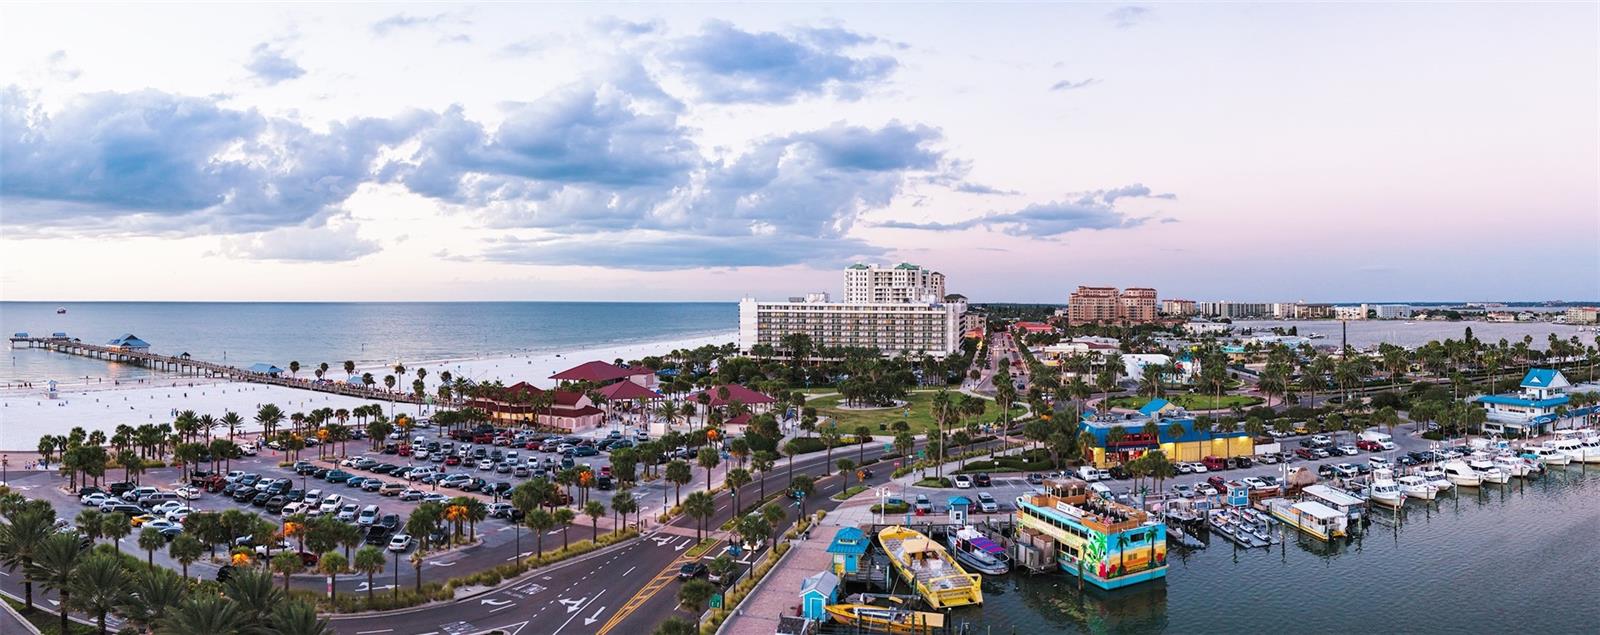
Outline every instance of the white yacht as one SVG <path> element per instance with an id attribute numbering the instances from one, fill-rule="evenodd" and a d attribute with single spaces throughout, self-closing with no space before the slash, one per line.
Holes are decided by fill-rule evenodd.
<path id="1" fill-rule="evenodd" d="M 1569 463 L 1583 463 L 1585 452 L 1580 438 L 1568 431 L 1558 431 L 1556 438 L 1545 441 L 1542 446 L 1544 449 L 1558 453 L 1566 458 Z"/>
<path id="2" fill-rule="evenodd" d="M 1492 457 L 1492 464 L 1511 476 L 1518 477 L 1528 477 L 1532 471 L 1531 467 L 1519 457 L 1502 454 Z"/>
<path id="3" fill-rule="evenodd" d="M 1580 442 L 1582 450 L 1582 461 L 1586 463 L 1600 463 L 1600 434 L 1590 430 L 1586 430 L 1582 432 L 1582 437 Z"/>
<path id="4" fill-rule="evenodd" d="M 1550 447 L 1546 446 L 1528 446 L 1523 448 L 1521 456 L 1535 460 L 1547 466 L 1563 466 L 1571 463 L 1571 457 L 1562 451 Z"/>
<path id="5" fill-rule="evenodd" d="M 1510 474 L 1495 465 L 1492 461 L 1485 458 L 1474 458 L 1468 462 L 1469 468 L 1478 475 L 1482 482 L 1500 484 L 1508 483 L 1511 478 Z"/>
<path id="6" fill-rule="evenodd" d="M 1446 479 L 1454 485 L 1465 487 L 1475 487 L 1481 485 L 1482 477 L 1465 462 L 1457 460 L 1444 463 L 1441 467 Z"/>
<path id="7" fill-rule="evenodd" d="M 1392 472 L 1387 469 L 1373 470 L 1373 480 L 1367 491 L 1370 501 L 1392 508 L 1398 508 L 1404 505 L 1406 495 L 1392 477 Z"/>
<path id="8" fill-rule="evenodd" d="M 1450 490 L 1455 486 L 1454 482 L 1448 478 L 1444 470 L 1437 466 L 1431 465 L 1422 469 L 1418 474 L 1430 485 L 1438 492 L 1442 492 Z"/>
<path id="9" fill-rule="evenodd" d="M 1396 482 L 1404 496 L 1421 500 L 1432 500 L 1437 497 L 1439 489 L 1422 476 L 1416 475 L 1407 475 L 1399 478 Z"/>

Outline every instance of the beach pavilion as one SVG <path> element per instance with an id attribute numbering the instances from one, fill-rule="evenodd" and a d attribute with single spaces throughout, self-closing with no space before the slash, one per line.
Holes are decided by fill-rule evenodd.
<path id="1" fill-rule="evenodd" d="M 696 414 L 707 414 L 711 411 L 726 411 L 736 404 L 743 405 L 744 413 L 733 413 L 733 417 L 723 424 L 736 426 L 749 424 L 750 417 L 743 415 L 751 413 L 761 413 L 770 410 L 777 399 L 738 384 L 731 383 L 711 387 L 689 395 L 682 403 L 696 409 Z M 706 413 L 699 413 L 701 405 L 708 409 Z"/>
<path id="2" fill-rule="evenodd" d="M 599 428 L 604 425 L 604 412 L 584 393 L 562 390 L 546 391 L 522 381 L 504 389 L 501 395 L 493 398 L 480 398 L 469 401 L 468 406 L 483 410 L 494 420 L 510 424 L 532 424 L 539 427 L 570 432 Z M 546 399 L 549 406 L 535 405 Z"/>
<path id="3" fill-rule="evenodd" d="M 550 379 L 560 382 L 587 383 L 599 385 L 608 385 L 619 381 L 626 380 L 648 389 L 655 389 L 657 378 L 653 370 L 642 367 L 627 367 L 596 360 L 587 362 L 552 375 Z"/>

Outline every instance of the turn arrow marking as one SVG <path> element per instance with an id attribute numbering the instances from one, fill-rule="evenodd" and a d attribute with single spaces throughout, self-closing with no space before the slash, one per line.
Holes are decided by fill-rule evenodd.
<path id="1" fill-rule="evenodd" d="M 481 600 L 481 604 L 484 604 L 492 606 L 502 606 L 511 604 L 512 602 L 508 600 L 499 601 L 492 599 L 485 599 Z"/>
<path id="2" fill-rule="evenodd" d="M 607 607 L 602 606 L 590 617 L 584 619 L 585 626 L 591 625 L 599 619 L 599 616 Z"/>

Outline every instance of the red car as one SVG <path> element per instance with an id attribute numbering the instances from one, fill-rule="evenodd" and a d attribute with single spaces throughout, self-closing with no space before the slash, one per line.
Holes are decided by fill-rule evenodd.
<path id="1" fill-rule="evenodd" d="M 453 454 L 446 457 L 443 463 L 448 466 L 454 466 L 459 465 L 461 461 L 458 456 Z"/>
<path id="2" fill-rule="evenodd" d="M 1358 449 L 1371 452 L 1377 452 L 1382 451 L 1383 448 L 1377 442 L 1369 440 L 1359 440 L 1356 444 Z"/>
<path id="3" fill-rule="evenodd" d="M 412 450 L 409 444 L 401 444 L 396 451 L 399 456 L 411 456 Z"/>

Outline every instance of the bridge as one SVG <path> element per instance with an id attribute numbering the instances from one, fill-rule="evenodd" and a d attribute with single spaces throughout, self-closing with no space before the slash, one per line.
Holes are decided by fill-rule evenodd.
<path id="1" fill-rule="evenodd" d="M 179 374 L 281 386 L 367 399 L 416 404 L 426 404 L 425 398 L 410 393 L 392 392 L 333 380 L 313 380 L 285 377 L 277 373 L 253 371 L 219 363 L 195 359 L 187 353 L 177 356 L 149 352 L 148 346 L 112 345 L 95 345 L 62 335 L 38 337 L 20 333 L 8 339 L 12 348 L 41 348 L 61 353 L 136 365 Z"/>

